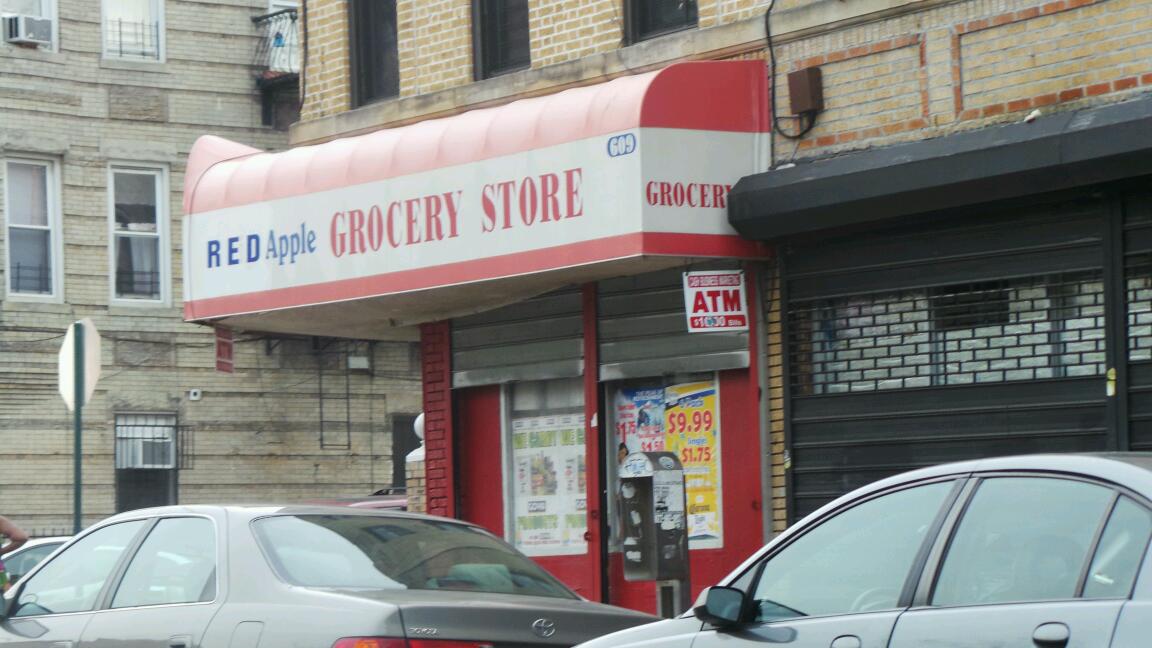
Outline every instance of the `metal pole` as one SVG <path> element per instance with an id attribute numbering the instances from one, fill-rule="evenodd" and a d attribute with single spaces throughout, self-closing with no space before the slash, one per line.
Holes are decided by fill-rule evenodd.
<path id="1" fill-rule="evenodd" d="M 73 533 L 78 534 L 82 529 L 81 479 L 82 473 L 82 410 L 85 393 L 85 373 L 84 326 L 79 322 L 75 322 L 74 327 L 74 413 L 73 421 L 74 425 L 74 518 Z"/>

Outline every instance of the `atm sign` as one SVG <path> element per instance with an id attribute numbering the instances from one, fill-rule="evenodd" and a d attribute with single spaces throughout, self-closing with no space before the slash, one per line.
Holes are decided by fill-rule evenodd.
<path id="1" fill-rule="evenodd" d="M 748 314 L 744 275 L 742 271 L 721 271 L 685 272 L 683 276 L 684 295 L 688 329 L 689 333 L 744 331 L 748 330 Z"/>

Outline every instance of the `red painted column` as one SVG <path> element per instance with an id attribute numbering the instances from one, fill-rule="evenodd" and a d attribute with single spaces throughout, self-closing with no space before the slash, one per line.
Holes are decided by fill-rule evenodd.
<path id="1" fill-rule="evenodd" d="M 603 583 L 605 566 L 602 560 L 602 545 L 606 540 L 601 533 L 601 518 L 604 513 L 600 507 L 600 495 L 602 476 L 602 459 L 599 453 L 602 419 L 599 415 L 599 404 L 597 302 L 597 284 L 584 284 L 582 298 L 583 314 L 583 373 L 586 457 L 587 537 L 592 579 L 590 599 L 605 602 Z"/>
<path id="2" fill-rule="evenodd" d="M 451 375 L 451 350 L 450 323 L 445 321 L 424 324 L 420 325 L 422 372 L 423 402 L 425 421 L 425 460 L 427 509 L 429 514 L 451 517 L 456 515 L 452 443 L 453 439 Z"/>

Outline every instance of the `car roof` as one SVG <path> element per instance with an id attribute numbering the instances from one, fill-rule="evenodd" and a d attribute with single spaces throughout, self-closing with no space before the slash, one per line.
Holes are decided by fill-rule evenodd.
<path id="1" fill-rule="evenodd" d="M 235 516 L 246 519 L 277 515 L 325 515 L 348 516 L 367 516 L 410 519 L 421 519 L 431 521 L 455 523 L 468 526 L 475 526 L 465 521 L 407 512 L 398 509 L 382 508 L 367 508 L 331 505 L 299 503 L 288 504 L 210 504 L 178 505 L 148 508 L 124 512 L 106 519 L 107 522 L 176 515 L 222 515 Z"/>

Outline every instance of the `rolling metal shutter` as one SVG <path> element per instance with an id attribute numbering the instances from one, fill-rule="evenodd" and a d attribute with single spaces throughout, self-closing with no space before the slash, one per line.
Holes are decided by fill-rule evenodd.
<path id="1" fill-rule="evenodd" d="M 781 247 L 786 346 L 789 518 L 795 520 L 847 491 L 886 476 L 917 467 L 961 459 L 1039 451 L 1090 451 L 1111 446 L 1104 376 L 1107 367 L 1105 253 L 1109 206 L 1102 199 L 1086 197 L 1039 205 L 968 209 L 962 213 L 927 215 L 836 237 L 791 241 Z M 1152 264 L 1152 243 L 1140 251 L 1139 262 Z"/>
<path id="2" fill-rule="evenodd" d="M 529 380 L 575 377 L 583 374 L 582 291 L 577 287 L 554 292 L 480 314 L 454 319 L 452 325 L 453 388 L 457 388 Z"/>
<path id="3" fill-rule="evenodd" d="M 749 341 L 747 332 L 727 333 L 688 333 L 684 303 L 682 268 L 602 281 L 598 288 L 598 320 L 600 381 L 745 368 L 749 367 Z M 735 265 L 710 265 L 693 269 L 734 269 Z"/>

